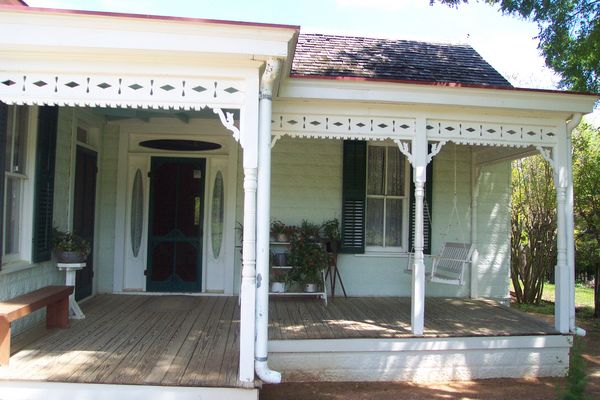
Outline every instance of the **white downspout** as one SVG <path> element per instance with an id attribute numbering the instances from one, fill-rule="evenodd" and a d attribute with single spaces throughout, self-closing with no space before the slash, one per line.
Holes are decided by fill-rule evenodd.
<path id="1" fill-rule="evenodd" d="M 268 368 L 268 360 L 269 276 L 270 200 L 271 176 L 271 134 L 272 100 L 273 86 L 279 71 L 280 63 L 279 59 L 269 59 L 261 79 L 259 97 L 258 183 L 257 194 L 257 268 L 256 291 L 256 324 L 255 371 L 258 377 L 265 383 L 276 384 L 281 382 L 281 374 Z"/>
<path id="2" fill-rule="evenodd" d="M 568 178 L 566 206 L 567 212 L 567 217 L 566 221 L 567 227 L 567 263 L 569 270 L 569 323 L 571 332 L 580 336 L 585 336 L 587 331 L 576 326 L 574 297 L 575 279 L 575 264 L 574 231 L 574 215 L 573 217 L 574 201 L 573 172 L 572 157 L 572 147 L 571 134 L 573 130 L 580 122 L 582 118 L 582 114 L 578 113 L 573 115 L 566 125 L 568 153 L 567 161 L 569 178 Z"/>

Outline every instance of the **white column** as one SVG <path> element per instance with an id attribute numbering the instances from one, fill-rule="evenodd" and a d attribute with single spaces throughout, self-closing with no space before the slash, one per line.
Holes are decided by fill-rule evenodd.
<path id="1" fill-rule="evenodd" d="M 280 61 L 276 59 L 268 59 L 260 84 L 259 105 L 258 175 L 258 191 L 257 196 L 259 206 L 257 212 L 257 275 L 256 298 L 256 333 L 255 356 L 255 370 L 260 379 L 266 383 L 279 383 L 281 379 L 281 374 L 268 368 L 268 331 L 269 309 L 269 294 L 270 212 L 271 166 L 271 129 L 272 107 L 272 93 L 273 85 L 279 71 Z"/>
<path id="2" fill-rule="evenodd" d="M 475 165 L 476 159 L 472 152 L 471 163 L 471 243 L 473 244 L 474 248 L 471 261 L 470 288 L 470 298 L 479 298 L 478 282 L 479 280 L 478 271 L 478 263 L 479 259 L 478 244 L 478 223 L 477 219 L 479 190 L 479 179 L 481 170 L 480 166 Z"/>
<path id="3" fill-rule="evenodd" d="M 424 330 L 425 288 L 425 268 L 423 251 L 424 247 L 424 202 L 428 148 L 428 143 L 426 133 L 426 122 L 425 118 L 418 118 L 416 122 L 416 129 L 415 136 L 412 142 L 413 168 L 413 179 L 415 186 L 415 224 L 414 229 L 415 233 L 414 244 L 414 263 L 412 272 L 411 325 L 413 335 L 422 335 Z"/>
<path id="4" fill-rule="evenodd" d="M 241 114 L 240 125 L 240 143 L 243 150 L 242 156 L 244 176 L 243 184 L 244 194 L 242 257 L 242 263 L 240 297 L 240 345 L 239 368 L 239 381 L 249 383 L 254 383 L 255 319 L 256 284 L 256 212 L 257 202 L 256 198 L 258 166 L 258 100 L 259 78 L 258 73 L 254 76 L 249 76 L 247 81 L 248 87 L 248 97 Z M 252 92 L 255 96 L 249 96 Z"/>
<path id="5" fill-rule="evenodd" d="M 568 148 L 566 130 L 565 128 L 559 134 L 558 142 L 555 151 L 554 159 L 555 163 L 554 168 L 554 174 L 557 197 L 557 263 L 555 267 L 555 281 L 556 285 L 555 294 L 555 329 L 562 333 L 569 333 L 570 308 L 572 301 L 569 297 L 571 293 L 569 267 L 567 257 L 568 223 L 567 225 L 568 215 L 572 218 L 572 208 L 568 211 L 567 202 L 567 190 L 569 178 L 568 165 Z"/>
<path id="6" fill-rule="evenodd" d="M 242 275 L 240 291 L 240 371 L 239 369 L 240 380 L 244 382 L 253 382 L 254 378 L 254 347 L 255 325 L 255 308 L 256 264 L 256 202 L 257 180 L 257 168 L 244 168 L 244 206 L 242 256 Z"/>

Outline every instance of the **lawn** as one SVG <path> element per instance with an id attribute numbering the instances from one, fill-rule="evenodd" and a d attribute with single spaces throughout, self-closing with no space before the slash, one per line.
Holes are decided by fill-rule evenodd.
<path id="1" fill-rule="evenodd" d="M 576 307 L 593 307 L 594 303 L 594 290 L 593 288 L 577 284 L 575 288 L 575 303 Z M 545 283 L 542 298 L 544 300 L 553 303 L 555 298 L 555 285 L 550 283 Z"/>

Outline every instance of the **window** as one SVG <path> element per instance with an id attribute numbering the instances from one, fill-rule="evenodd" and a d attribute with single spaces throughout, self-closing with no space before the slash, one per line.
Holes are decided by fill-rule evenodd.
<path id="1" fill-rule="evenodd" d="M 408 229 L 407 219 L 408 209 L 408 179 L 406 160 L 396 146 L 369 145 L 367 149 L 367 160 L 366 199 L 365 244 L 368 250 L 384 249 L 389 250 L 399 250 L 406 249 L 406 240 Z"/>
<path id="2" fill-rule="evenodd" d="M 409 163 L 396 146 L 355 140 L 345 140 L 343 144 L 342 219 L 341 230 L 342 241 L 341 252 L 352 254 L 362 254 L 366 251 L 402 252 L 411 251 L 414 233 L 414 191 Z M 433 161 L 427 165 L 427 178 L 425 187 L 427 207 L 429 211 L 425 220 L 424 233 L 426 254 L 430 251 L 431 222 L 428 217 L 431 213 L 433 180 Z"/>
<path id="3" fill-rule="evenodd" d="M 28 178 L 26 165 L 28 157 L 27 153 L 29 122 L 29 109 L 24 106 L 8 107 L 5 158 L 5 173 L 4 214 L 4 228 L 3 263 L 21 259 L 22 245 L 23 219 L 24 193 Z"/>

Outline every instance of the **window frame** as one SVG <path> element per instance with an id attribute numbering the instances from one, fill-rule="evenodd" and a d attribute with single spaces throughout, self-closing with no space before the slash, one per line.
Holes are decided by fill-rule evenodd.
<path id="1" fill-rule="evenodd" d="M 367 150 L 365 172 L 366 174 L 365 185 L 365 253 L 407 253 L 408 249 L 410 224 L 410 192 L 411 170 L 410 165 L 406 156 L 400 152 L 403 161 L 404 169 L 404 196 L 390 195 L 368 195 L 369 161 L 369 147 L 385 147 L 384 177 L 385 193 L 387 190 L 388 181 L 387 177 L 388 161 L 388 152 L 390 148 L 398 149 L 397 145 L 385 140 L 384 142 L 367 142 Z M 367 245 L 367 230 L 368 204 L 370 198 L 379 199 L 384 199 L 383 244 L 380 246 Z M 402 200 L 402 219 L 401 246 L 385 246 L 386 238 L 385 234 L 386 226 L 386 199 L 397 199 Z"/>
<path id="2" fill-rule="evenodd" d="M 25 160 L 23 171 L 17 173 L 5 170 L 4 179 L 5 188 L 2 194 L 4 197 L 4 206 L 1 211 L 4 216 L 4 224 L 6 227 L 6 216 L 9 203 L 7 200 L 7 191 L 9 179 L 18 179 L 21 181 L 20 194 L 21 200 L 18 215 L 19 224 L 18 245 L 18 251 L 7 254 L 6 249 L 7 238 L 5 234 L 1 244 L 2 258 L 2 266 L 18 265 L 31 263 L 32 257 L 33 214 L 34 182 L 34 176 L 36 157 L 37 128 L 38 106 L 24 106 L 8 105 L 8 113 L 12 114 L 12 120 L 14 122 L 18 107 L 27 107 L 27 126 L 23 131 L 25 135 L 25 148 L 24 152 Z M 7 148 L 14 145 L 16 138 L 13 131 L 13 143 L 7 143 Z M 15 129 L 14 123 L 6 129 Z"/>

